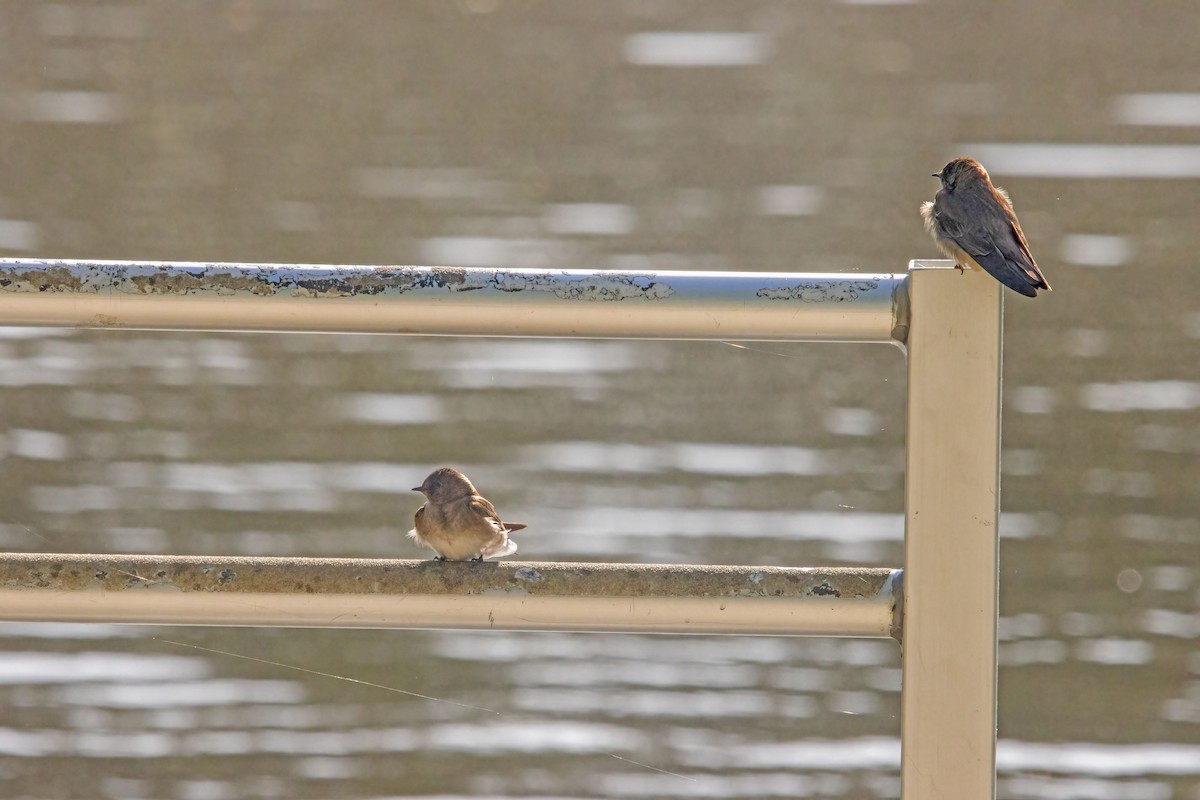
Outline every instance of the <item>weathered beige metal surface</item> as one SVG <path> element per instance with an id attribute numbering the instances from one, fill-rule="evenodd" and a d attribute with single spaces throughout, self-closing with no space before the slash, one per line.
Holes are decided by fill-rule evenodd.
<path id="1" fill-rule="evenodd" d="M 996 656 L 998 561 L 1000 400 L 1002 331 L 1002 288 L 991 276 L 976 272 L 961 273 L 942 262 L 913 262 L 910 268 L 911 328 L 908 343 L 908 392 L 902 720 L 902 793 L 906 800 L 954 800 L 995 798 Z"/>
<path id="2" fill-rule="evenodd" d="M 104 555 L 19 554 L 0 554 L 0 619 L 213 625 L 400 628 L 438 628 L 856 636 L 885 637 L 892 635 L 894 570 L 883 569 L 591 564 L 561 562 L 444 562 L 397 560 Z"/>
<path id="3" fill-rule="evenodd" d="M 906 333 L 905 274 L 817 274 L 478 269 L 451 267 L 222 264 L 0 259 L 0 325 L 140 329 L 271 331 L 666 339 L 900 342 Z"/>

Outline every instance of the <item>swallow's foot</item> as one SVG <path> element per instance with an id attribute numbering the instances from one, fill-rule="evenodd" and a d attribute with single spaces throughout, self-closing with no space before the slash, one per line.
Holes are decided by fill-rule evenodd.
<path id="1" fill-rule="evenodd" d="M 959 271 L 960 275 L 965 273 L 965 267 L 962 265 L 956 263 L 954 268 L 958 271 Z"/>
<path id="2" fill-rule="evenodd" d="M 434 557 L 432 560 L 435 561 L 442 562 L 446 561 L 446 557 L 439 555 Z"/>
<path id="3" fill-rule="evenodd" d="M 478 556 L 471 559 L 470 560 L 471 562 L 476 563 L 480 563 L 484 561 L 484 558 L 482 554 Z"/>

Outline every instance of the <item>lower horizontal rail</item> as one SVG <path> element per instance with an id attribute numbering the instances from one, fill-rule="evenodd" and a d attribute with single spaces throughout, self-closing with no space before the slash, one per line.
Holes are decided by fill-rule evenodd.
<path id="1" fill-rule="evenodd" d="M 887 637 L 898 635 L 897 597 L 900 591 L 900 570 L 872 568 L 805 568 L 531 562 L 444 562 L 408 560 L 0 553 L 0 620 L 271 627 L 536 630 L 665 633 Z"/>

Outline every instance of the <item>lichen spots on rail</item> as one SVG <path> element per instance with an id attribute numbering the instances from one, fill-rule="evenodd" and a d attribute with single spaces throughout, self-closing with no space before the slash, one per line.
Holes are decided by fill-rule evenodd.
<path id="1" fill-rule="evenodd" d="M 878 282 L 865 283 L 845 281 L 832 283 L 798 283 L 790 286 L 762 288 L 756 293 L 758 297 L 773 300 L 797 300 L 808 303 L 822 303 L 826 302 L 837 303 L 855 301 L 862 292 L 875 290 L 879 286 Z"/>
<path id="2" fill-rule="evenodd" d="M 28 261 L 0 270 L 0 291 L 97 293 L 107 291 L 136 295 L 189 296 L 209 293 L 221 296 L 247 295 L 266 298 L 281 294 L 294 297 L 335 298 L 403 294 L 417 290 L 464 292 L 490 289 L 507 293 L 549 293 L 564 300 L 593 301 L 662 300 L 675 294 L 673 287 L 656 277 L 626 273 L 579 276 L 564 272 L 529 274 L 516 271 L 470 269 L 459 267 L 375 267 L 244 265 L 82 262 L 74 269 Z"/>
<path id="3" fill-rule="evenodd" d="M 509 292 L 529 291 L 540 292 L 550 292 L 563 299 L 589 301 L 620 301 L 628 299 L 662 300 L 676 293 L 670 285 L 645 276 L 617 273 L 574 279 L 563 276 L 530 276 L 512 273 L 496 272 L 492 284 L 499 290 Z"/>
<path id="4" fill-rule="evenodd" d="M 540 562 L 486 563 L 418 561 L 414 560 L 120 555 L 66 555 L 48 554 L 5 554 L 0 560 L 0 589 L 100 590 L 118 592 L 133 589 L 170 588 L 186 592 L 377 594 L 479 595 L 497 592 L 554 596 L 685 597 L 874 598 L 882 593 L 893 571 L 879 568 L 802 568 Z"/>

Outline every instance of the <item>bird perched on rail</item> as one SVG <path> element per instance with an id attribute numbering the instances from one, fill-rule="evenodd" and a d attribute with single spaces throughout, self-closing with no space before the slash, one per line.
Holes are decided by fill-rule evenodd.
<path id="1" fill-rule="evenodd" d="M 507 556 L 517 552 L 517 543 L 508 538 L 508 533 L 526 528 L 525 523 L 503 523 L 490 501 L 480 495 L 466 476 L 452 468 L 444 467 L 432 472 L 420 486 L 413 489 L 424 494 L 428 501 L 415 513 L 413 529 L 407 534 L 416 544 L 429 548 L 437 554 L 435 560 L 479 561 Z"/>
<path id="2" fill-rule="evenodd" d="M 1023 295 L 1035 297 L 1039 288 L 1049 291 L 1050 287 L 1033 258 L 1007 193 L 992 185 L 988 173 L 980 163 L 970 158 L 957 158 L 933 175 L 942 181 L 933 201 L 922 204 L 921 212 L 926 228 L 941 251 L 955 261 L 959 270 L 969 267 L 987 272 L 1004 285 Z"/>

